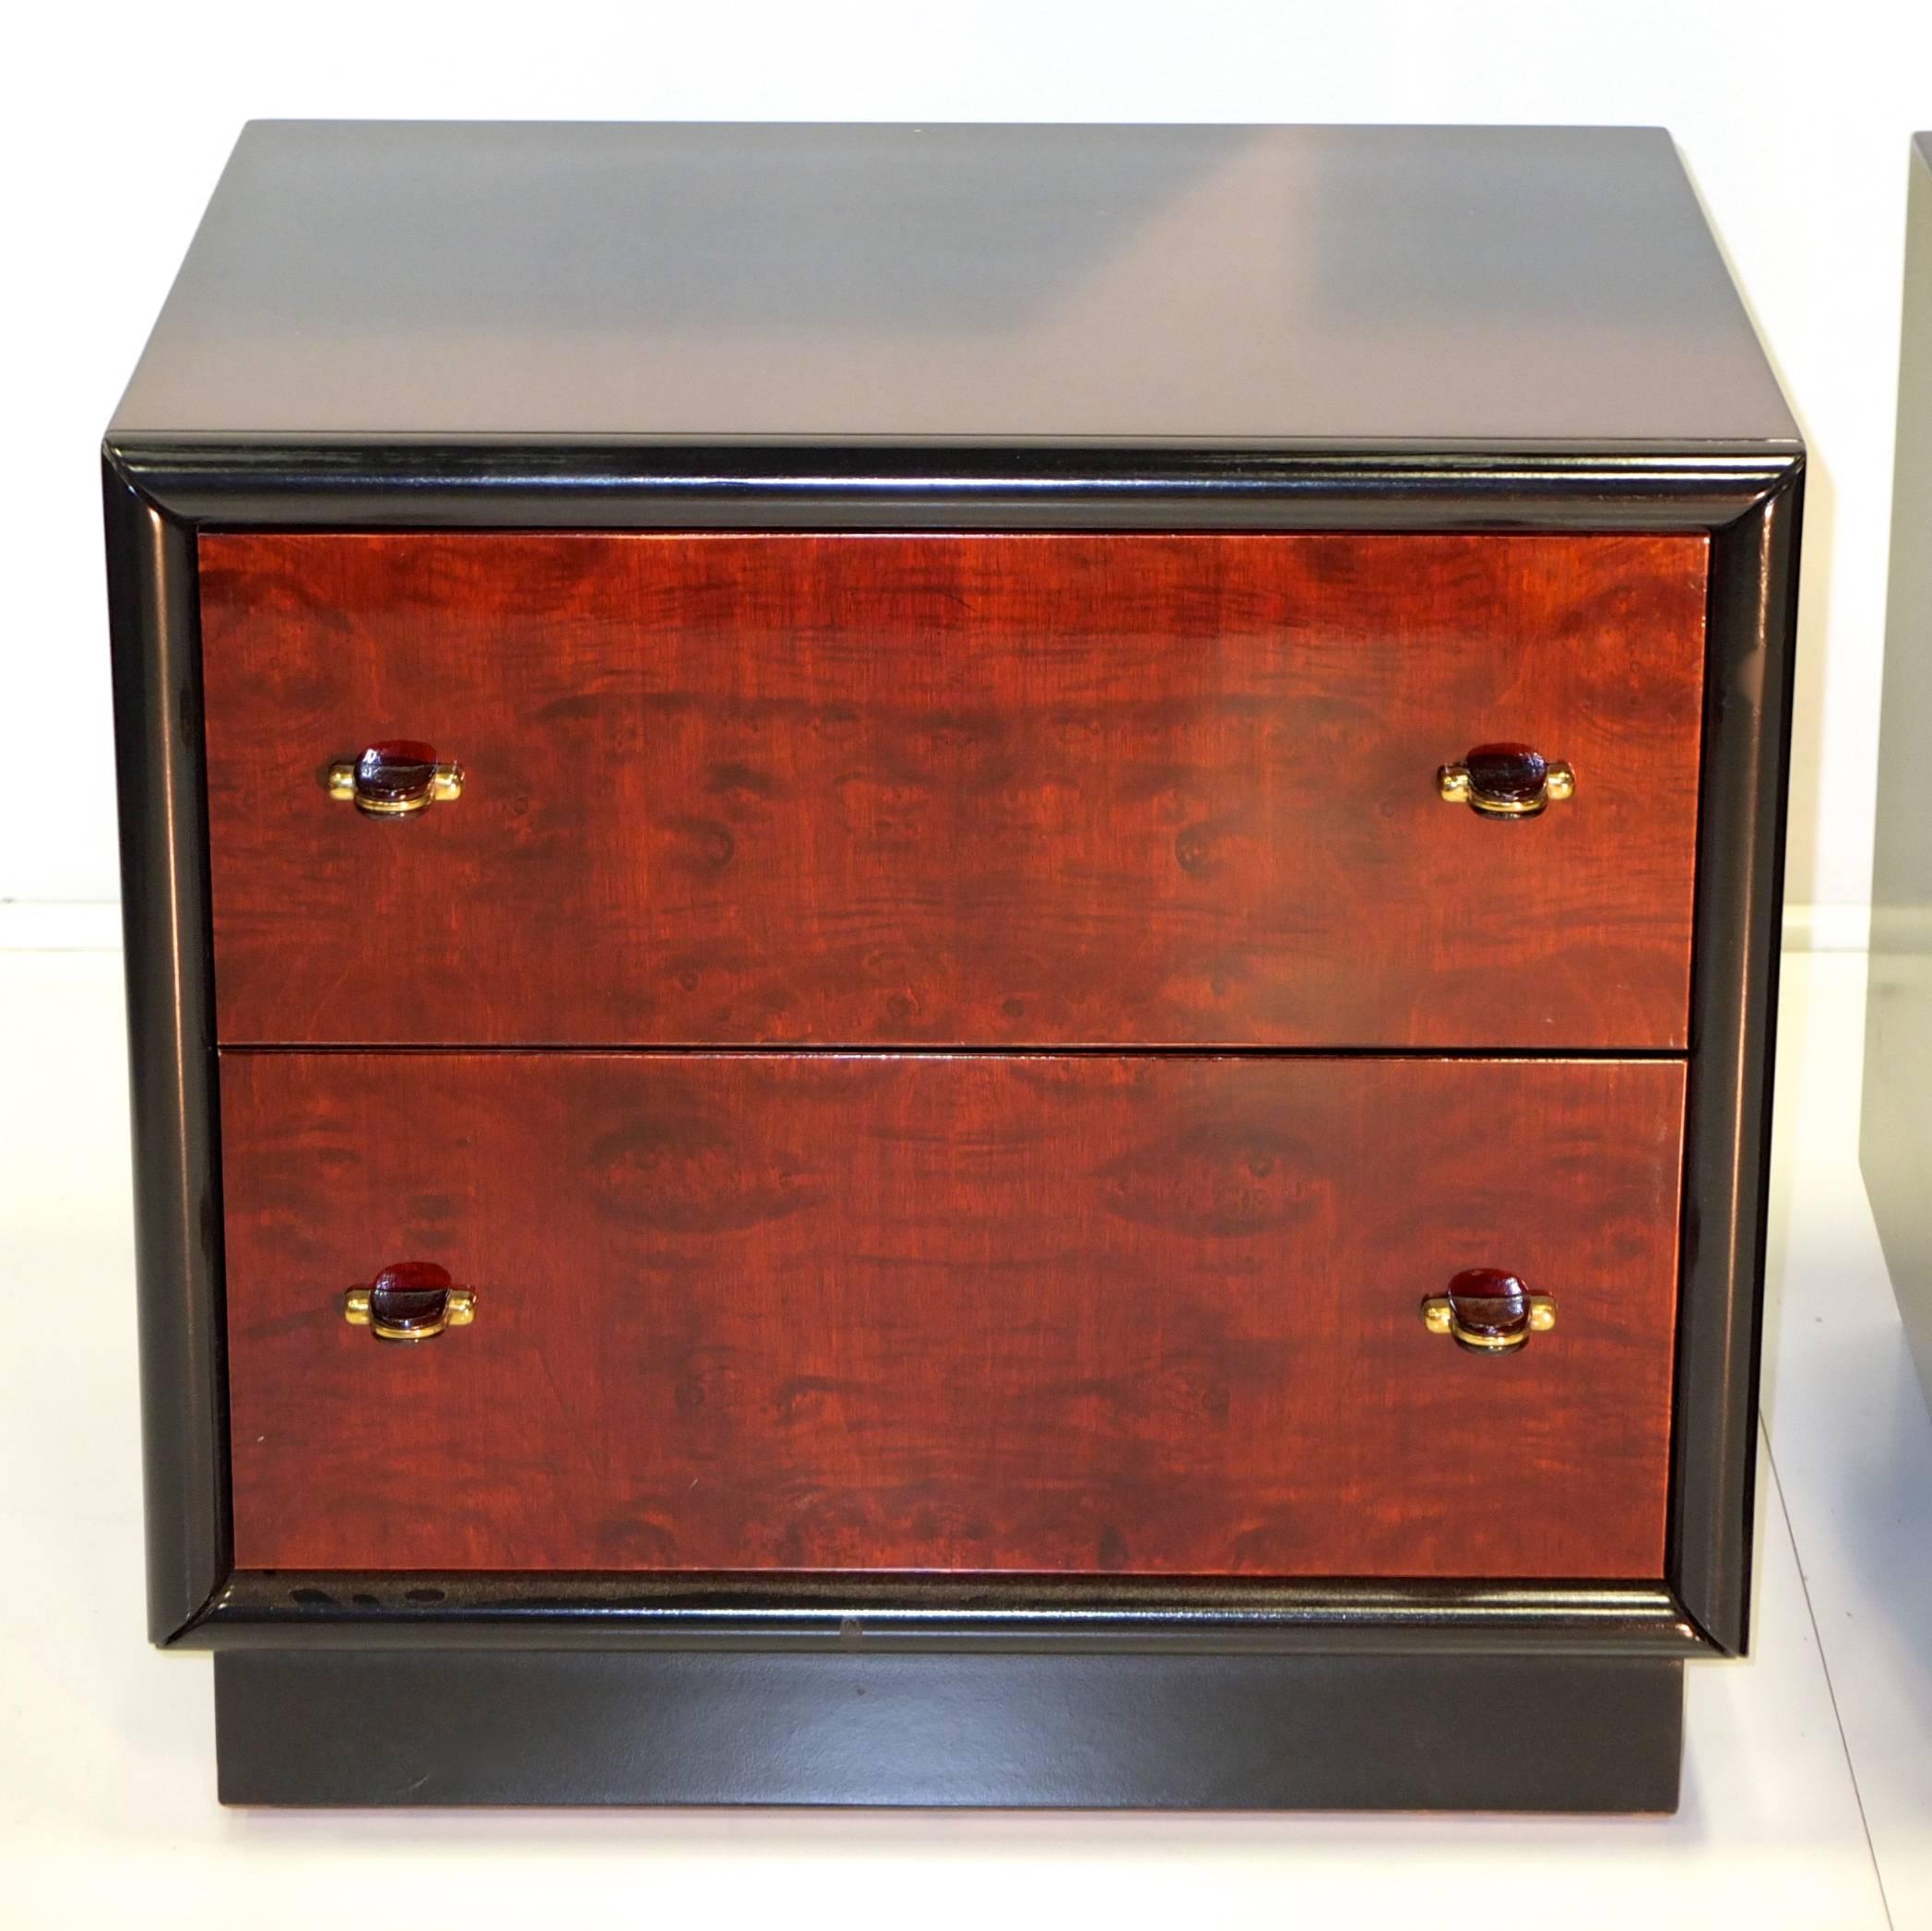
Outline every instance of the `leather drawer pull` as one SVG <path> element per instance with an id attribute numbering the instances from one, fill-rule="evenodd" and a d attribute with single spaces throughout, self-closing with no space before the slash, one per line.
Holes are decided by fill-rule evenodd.
<path id="1" fill-rule="evenodd" d="M 475 1290 L 455 1285 L 447 1270 L 430 1262 L 398 1262 L 385 1267 L 368 1286 L 350 1287 L 344 1297 L 344 1319 L 351 1325 L 367 1327 L 377 1340 L 411 1343 L 433 1339 L 449 1328 L 469 1325 L 475 1318 Z"/>
<path id="2" fill-rule="evenodd" d="M 1493 743 L 1474 747 L 1460 763 L 1442 766 L 1438 774 L 1439 794 L 1445 801 L 1468 804 L 1479 815 L 1501 818 L 1526 818 L 1541 814 L 1549 803 L 1566 800 L 1573 795 L 1576 782 L 1573 768 L 1566 762 L 1547 760 L 1534 747 L 1514 743 Z"/>
<path id="3" fill-rule="evenodd" d="M 356 759 L 333 762 L 328 768 L 327 788 L 331 799 L 352 803 L 364 813 L 384 818 L 412 815 L 434 802 L 452 802 L 461 795 L 465 775 L 457 763 L 438 760 L 434 746 L 416 740 L 390 740 L 367 747 Z"/>
<path id="4" fill-rule="evenodd" d="M 1475 1352 L 1493 1354 L 1511 1352 L 1524 1346 L 1533 1333 L 1550 1331 L 1556 1325 L 1557 1305 L 1549 1297 L 1531 1293 L 1520 1278 L 1504 1271 L 1485 1268 L 1464 1271 L 1452 1279 L 1444 1295 L 1426 1298 L 1422 1304 L 1423 1320 L 1430 1333 L 1452 1337 L 1459 1346 Z"/>

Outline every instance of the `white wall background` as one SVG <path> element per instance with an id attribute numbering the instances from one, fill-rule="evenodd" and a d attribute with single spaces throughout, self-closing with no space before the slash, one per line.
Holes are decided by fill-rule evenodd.
<path id="1" fill-rule="evenodd" d="M 6 193 L 6 296 L 0 303 L 7 455 L 0 466 L 6 575 L 0 681 L 8 809 L 0 811 L 0 934 L 69 929 L 30 902 L 101 902 L 116 896 L 111 737 L 95 453 L 99 437 L 241 121 L 251 116 L 1544 122 L 1663 124 L 1675 133 L 1812 446 L 1789 889 L 1828 938 L 1856 937 L 1867 894 L 1908 136 L 1932 122 L 1932 6 L 1863 0 L 778 0 L 778 4 L 385 4 L 123 6 L 22 8 L 7 28 L 0 147 Z"/>

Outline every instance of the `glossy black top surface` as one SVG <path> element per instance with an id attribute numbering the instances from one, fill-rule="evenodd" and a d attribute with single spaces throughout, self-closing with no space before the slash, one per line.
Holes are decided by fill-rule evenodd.
<path id="1" fill-rule="evenodd" d="M 1797 443 L 1796 432 L 1665 133 L 1650 129 L 772 125 L 282 122 L 245 128 L 110 432 L 110 437 L 441 438 L 1140 442 L 1618 447 Z"/>

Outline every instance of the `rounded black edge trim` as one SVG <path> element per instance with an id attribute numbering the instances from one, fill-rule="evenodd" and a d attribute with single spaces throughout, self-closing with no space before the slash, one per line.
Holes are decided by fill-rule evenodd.
<path id="1" fill-rule="evenodd" d="M 661 444 L 173 440 L 151 443 L 120 439 L 110 458 L 144 492 L 195 526 L 267 527 L 895 528 L 958 527 L 1367 527 L 1489 530 L 1712 528 L 1736 519 L 1803 459 L 1801 451 L 1778 445 L 1618 451 L 1156 446 Z"/>
<path id="2" fill-rule="evenodd" d="M 134 1191 L 134 1232 L 139 1354 L 148 1636 L 165 1645 L 201 1613 L 231 1570 L 217 1108 L 205 783 L 200 729 L 200 646 L 195 535 L 129 480 L 109 454 L 102 464 L 103 504 L 119 817 Z"/>
<path id="3" fill-rule="evenodd" d="M 110 484 L 160 513 L 184 563 L 198 527 L 1194 527 L 1733 531 L 1713 561 L 1713 628 L 1769 642 L 1784 668 L 1795 622 L 1796 532 L 1775 506 L 1797 500 L 1805 456 L 1797 445 L 1614 450 L 973 448 L 435 444 L 119 438 L 103 446 Z M 1705 1092 L 1736 1092 L 1747 1104 L 1705 1107 L 1689 1172 L 1717 1186 L 1730 1241 L 1704 1241 L 1688 1206 L 1666 1591 L 1620 1591 L 1607 1606 L 1546 1591 L 1503 1590 L 1450 1611 L 1297 1588 L 1279 1609 L 1174 1617 L 1049 1616 L 1037 1634 L 1020 1617 L 920 1619 L 903 1640 L 956 1648 L 976 1641 L 1227 1646 L 1235 1640 L 1311 1649 L 1552 1644 L 1741 1653 L 1746 1637 L 1758 1331 L 1760 1314 L 1777 888 L 1749 895 L 1747 929 L 1695 998 L 1691 1066 L 1693 1120 Z M 348 1611 L 256 1601 L 253 1578 L 229 1573 L 225 1508 L 156 1510 L 150 1481 L 149 1553 L 225 1579 L 170 1630 L 153 1600 L 155 1641 L 198 1647 L 307 1629 L 337 1644 L 424 1626 L 436 1641 L 560 1639 L 587 1617 L 601 1641 L 741 1645 L 799 1640 L 757 1618 L 693 1622 L 690 1610 L 614 1611 L 582 1587 L 478 1615 L 451 1593 L 395 1619 L 351 1603 Z M 1709 847 L 1699 878 L 1699 917 L 1744 873 L 1765 879 L 1780 853 L 1790 717 L 1784 689 L 1754 716 L 1721 705 L 1708 712 L 1707 758 L 1772 764 L 1743 838 Z M 166 1412 L 164 1382 L 178 1380 L 193 1405 L 220 1373 L 219 1284 L 203 1262 L 180 1284 L 190 1306 L 154 1310 L 170 1344 L 151 1374 L 149 1416 Z M 110 577 L 124 598 L 138 578 L 110 513 Z M 219 1416 L 189 1462 L 219 1461 L 219 1499 L 226 1504 L 226 1442 Z M 854 1616 L 805 1615 L 807 1647 L 840 1638 Z M 205 1014 L 188 1011 L 169 1029 L 177 1047 L 198 1036 L 213 1068 Z M 175 1153 L 174 1165 L 212 1156 L 212 1118 Z M 154 643 L 133 614 L 116 631 L 136 662 Z M 177 955 L 147 962 L 177 969 L 207 937 L 175 927 Z M 886 1633 L 880 1608 L 857 1611 L 862 1639 Z M 219 1216 L 205 1200 L 203 1250 L 219 1239 Z M 182 853 L 205 881 L 206 851 Z M 116 693 L 124 726 L 140 709 Z"/>
<path id="4" fill-rule="evenodd" d="M 958 1651 L 1083 1653 L 1549 1650 L 1579 1653 L 1695 1653 L 1709 1647 L 1666 1588 L 1641 1583 L 1291 1582 L 1209 1579 L 1017 1577 L 986 1578 L 704 1575 L 317 1573 L 235 1572 L 182 1642 L 188 1647 L 491 1647 L 542 1642 L 590 1648 Z"/>
<path id="5" fill-rule="evenodd" d="M 1748 1653 L 1759 1397 L 1779 972 L 1804 475 L 1798 463 L 1712 542 L 1680 1255 L 1679 1316 L 1673 1406 L 1672 1477 L 1665 1568 L 1688 1616 L 1720 1654 Z"/>

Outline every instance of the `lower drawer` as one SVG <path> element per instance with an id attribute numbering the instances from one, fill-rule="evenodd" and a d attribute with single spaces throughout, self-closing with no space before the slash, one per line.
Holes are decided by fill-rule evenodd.
<path id="1" fill-rule="evenodd" d="M 1427 1060 L 1371 1058 L 239 1052 L 224 1056 L 221 1081 L 235 1560 L 243 1569 L 875 1570 L 1626 1579 L 1664 1572 L 1684 1076 L 1677 1061 Z M 1470 1353 L 1425 1324 L 1420 1304 L 1464 1268 L 1506 1268 L 1557 1301 L 1557 1325 L 1508 1354 Z M 422 1342 L 384 1342 L 345 1320 L 345 1290 L 403 1261 L 437 1262 L 475 1291 L 475 1321 Z"/>

